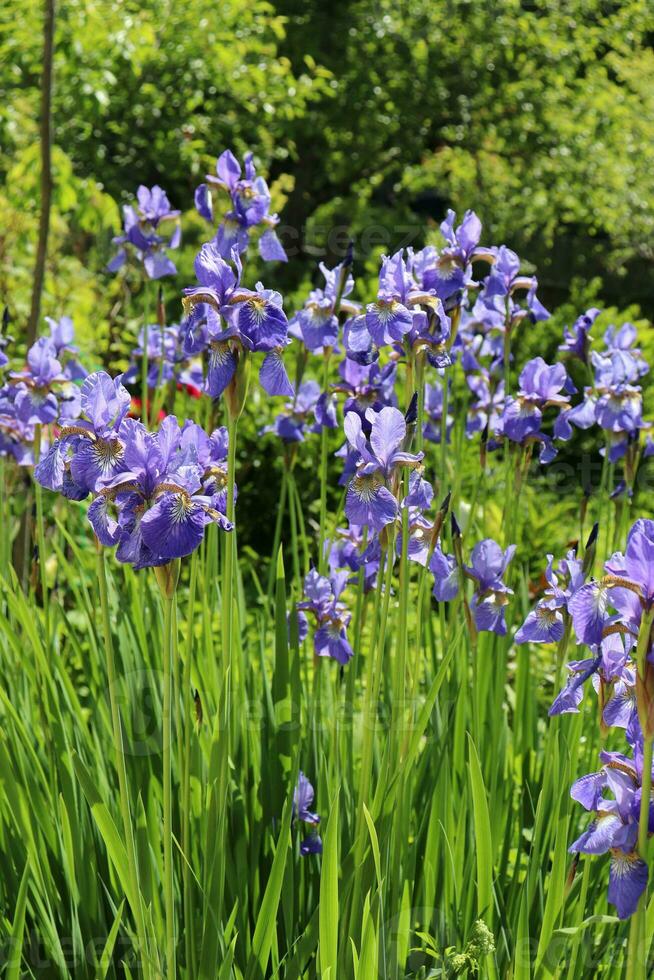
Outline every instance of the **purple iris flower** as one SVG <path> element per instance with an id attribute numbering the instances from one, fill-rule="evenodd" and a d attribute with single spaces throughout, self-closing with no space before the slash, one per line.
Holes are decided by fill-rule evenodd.
<path id="1" fill-rule="evenodd" d="M 44 317 L 50 328 L 50 339 L 55 349 L 55 356 L 60 361 L 64 375 L 70 381 L 79 381 L 86 378 L 87 372 L 77 359 L 80 350 L 74 343 L 74 327 L 72 319 L 63 315 L 59 320 L 48 317 Z"/>
<path id="2" fill-rule="evenodd" d="M 339 364 L 338 369 L 341 380 L 333 386 L 333 390 L 346 395 L 343 408 L 344 414 L 355 412 L 361 419 L 363 430 L 366 435 L 370 435 L 370 424 L 366 418 L 366 412 L 370 409 L 378 413 L 384 406 L 396 406 L 396 398 L 394 389 L 397 370 L 396 361 L 390 361 L 382 367 L 376 362 L 367 365 L 363 365 L 347 357 Z"/>
<path id="3" fill-rule="evenodd" d="M 200 438 L 201 428 L 189 422 L 181 430 L 175 416 L 167 416 L 157 433 L 150 433 L 141 423 L 129 418 L 123 421 L 120 432 L 123 449 L 122 470 L 111 479 L 101 479 L 99 492 L 88 511 L 89 519 L 100 542 L 108 546 L 117 546 L 116 556 L 119 561 L 132 564 L 136 568 L 160 565 L 189 554 L 201 543 L 206 525 L 214 521 L 224 530 L 232 530 L 232 525 L 218 508 L 225 503 L 224 485 L 216 487 L 216 474 L 209 462 L 214 455 L 224 456 L 224 439 L 206 443 Z"/>
<path id="4" fill-rule="evenodd" d="M 455 227 L 456 215 L 454 211 L 448 210 L 446 219 L 440 224 L 440 231 L 447 244 L 440 252 L 432 246 L 428 246 L 414 256 L 413 270 L 424 289 L 432 291 L 444 302 L 465 288 L 469 281 L 471 273 L 470 264 L 477 256 L 478 252 L 485 256 L 489 250 L 478 248 L 482 227 L 480 220 L 473 211 L 467 211 L 458 227 Z"/>
<path id="5" fill-rule="evenodd" d="M 181 346 L 181 330 L 178 324 L 167 325 L 163 327 L 158 324 L 149 324 L 147 332 L 148 388 L 155 389 L 161 384 L 165 384 L 181 376 L 181 365 L 186 361 Z M 145 329 L 139 330 L 137 346 L 132 350 L 132 359 L 129 367 L 124 376 L 125 383 L 130 384 L 135 383 L 139 380 L 144 349 Z"/>
<path id="6" fill-rule="evenodd" d="M 410 478 L 414 484 L 407 498 L 403 501 L 403 505 L 409 508 L 408 538 L 407 555 L 409 560 L 426 567 L 428 563 L 434 531 L 434 524 L 424 515 L 423 511 L 429 508 L 433 499 L 433 487 L 414 472 Z M 402 555 L 403 536 L 401 531 L 397 536 L 396 549 L 398 556 Z"/>
<path id="7" fill-rule="evenodd" d="M 560 641 L 564 631 L 564 614 L 567 613 L 569 600 L 583 584 L 584 578 L 583 562 L 576 557 L 576 552 L 572 550 L 558 564 L 555 571 L 553 555 L 549 555 L 545 575 L 549 587 L 545 589 L 544 596 L 527 616 L 525 621 L 516 634 L 514 641 L 518 644 L 529 642 L 538 643 L 554 643 Z"/>
<path id="8" fill-rule="evenodd" d="M 579 316 L 571 328 L 564 327 L 564 334 L 563 343 L 559 346 L 558 351 L 575 357 L 586 363 L 588 362 L 589 346 L 592 339 L 590 331 L 594 322 L 602 311 L 596 308 L 591 308 Z"/>
<path id="9" fill-rule="evenodd" d="M 113 243 L 120 247 L 107 267 L 108 271 L 116 272 L 125 264 L 130 248 L 143 264 L 148 278 L 157 279 L 177 273 L 176 267 L 165 250 L 178 248 L 181 240 L 181 228 L 178 220 L 180 212 L 172 209 L 165 191 L 157 185 L 149 189 L 142 184 L 137 191 L 137 207 L 129 205 L 123 207 L 124 229 L 123 234 L 113 238 Z M 171 233 L 161 234 L 161 226 L 174 221 L 174 227 Z"/>
<path id="10" fill-rule="evenodd" d="M 346 571 L 334 573 L 328 578 L 320 575 L 313 568 L 306 576 L 304 586 L 305 599 L 298 605 L 298 609 L 311 613 L 315 619 L 317 627 L 314 634 L 314 652 L 317 657 L 329 657 L 344 665 L 352 658 L 353 652 L 347 637 L 347 628 L 352 617 L 340 597 L 347 584 L 349 576 Z"/>
<path id="11" fill-rule="evenodd" d="M 639 900 L 647 885 L 648 873 L 647 865 L 636 852 L 640 806 L 640 790 L 642 779 L 642 755 L 636 751 L 633 760 L 619 753 L 602 751 L 599 757 L 604 764 L 601 770 L 578 779 L 571 788 L 571 796 L 594 815 L 592 823 L 570 847 L 570 851 L 591 854 L 611 853 L 608 899 L 616 908 L 621 920 L 630 917 L 636 910 Z M 649 827 L 650 834 L 654 829 L 653 812 L 650 806 Z"/>
<path id="12" fill-rule="evenodd" d="M 365 317 L 365 326 L 374 344 L 379 348 L 403 339 L 404 335 L 410 332 L 413 326 L 413 312 L 409 307 L 409 295 L 414 285 L 401 251 L 390 257 L 384 255 L 379 276 L 378 301 L 367 305 Z"/>
<path id="13" fill-rule="evenodd" d="M 320 386 L 315 380 L 308 380 L 301 385 L 293 399 L 288 402 L 277 416 L 273 424 L 262 429 L 262 433 L 273 432 L 284 442 L 289 443 L 304 441 L 307 432 L 318 433 L 325 427 L 332 429 L 337 427 L 336 409 L 333 396 L 321 392 Z"/>
<path id="14" fill-rule="evenodd" d="M 124 468 L 124 445 L 120 435 L 121 427 L 130 406 L 130 394 L 122 385 L 120 377 L 113 379 L 104 372 L 97 372 L 88 376 L 80 390 L 80 406 L 83 417 L 64 421 L 57 437 L 35 468 L 35 478 L 42 486 L 75 499 L 82 499 L 90 493 L 96 493 L 104 482 L 110 480 Z"/>
<path id="15" fill-rule="evenodd" d="M 466 432 L 469 437 L 486 429 L 494 432 L 499 429 L 505 405 L 504 382 L 493 377 L 484 367 L 477 375 L 466 374 L 466 381 L 475 399 L 469 406 L 466 424 Z"/>
<path id="16" fill-rule="evenodd" d="M 607 348 L 604 352 L 591 351 L 590 361 L 594 371 L 594 385 L 584 390 L 584 400 L 563 414 L 562 424 L 587 429 L 597 424 L 604 430 L 607 446 L 601 450 L 602 454 L 608 452 L 609 462 L 615 462 L 624 456 L 631 442 L 637 441 L 639 431 L 647 427 L 643 419 L 642 390 L 638 382 L 648 368 L 639 351 L 632 348 L 637 338 L 633 324 L 626 324 L 618 330 L 614 327 L 609 327 L 604 336 Z"/>
<path id="17" fill-rule="evenodd" d="M 42 337 L 28 350 L 26 370 L 19 372 L 12 372 L 10 376 L 16 384 L 14 402 L 16 418 L 25 425 L 48 424 L 54 421 L 58 415 L 67 418 L 75 417 L 79 410 L 79 389 L 68 380 L 56 355 L 55 347 L 50 337 Z"/>
<path id="18" fill-rule="evenodd" d="M 308 778 L 300 771 L 297 784 L 294 792 L 293 803 L 293 816 L 297 819 L 305 823 L 316 824 L 320 823 L 320 817 L 309 809 L 312 806 L 314 798 L 314 789 Z"/>
<path id="19" fill-rule="evenodd" d="M 301 841 L 300 846 L 300 853 L 302 856 L 306 856 L 310 854 L 321 854 L 323 850 L 322 838 L 316 832 L 310 834 Z"/>
<path id="20" fill-rule="evenodd" d="M 257 177 L 252 153 L 248 152 L 244 157 L 243 168 L 230 150 L 225 150 L 218 159 L 216 165 L 216 176 L 207 174 L 206 181 L 195 190 L 195 204 L 199 214 L 211 223 L 214 219 L 214 213 L 211 186 L 227 192 L 232 206 L 225 214 L 214 239 L 215 245 L 223 258 L 230 259 L 233 248 L 240 254 L 247 250 L 252 229 L 259 227 L 264 229 L 259 239 L 259 252 L 264 261 L 287 261 L 287 256 L 274 229 L 279 222 L 278 215 L 270 213 L 271 196 L 266 182 L 262 176 Z"/>
<path id="21" fill-rule="evenodd" d="M 317 288 L 311 291 L 303 307 L 289 322 L 289 333 L 301 341 L 308 350 L 316 354 L 327 348 L 336 348 L 339 337 L 339 324 L 335 306 L 338 301 L 339 310 L 351 316 L 359 313 L 360 305 L 347 299 L 354 286 L 354 280 L 346 264 L 342 263 L 329 270 L 324 263 L 320 263 L 319 268 L 325 280 L 325 288 Z"/>
<path id="22" fill-rule="evenodd" d="M 616 554 L 605 566 L 607 575 L 599 581 L 593 581 L 580 588 L 570 601 L 570 610 L 576 635 L 580 642 L 590 646 L 598 646 L 602 641 L 606 628 L 621 621 L 629 635 L 637 636 L 643 609 L 649 608 L 654 600 L 654 521 L 642 519 L 636 521 L 629 532 L 625 555 Z"/>
<path id="23" fill-rule="evenodd" d="M 430 570 L 434 575 L 434 581 L 433 594 L 438 602 L 448 602 L 455 598 L 459 591 L 459 576 L 455 556 L 443 552 L 440 545 L 436 545 L 429 566 Z"/>
<path id="24" fill-rule="evenodd" d="M 320 817 L 309 809 L 313 805 L 314 795 L 314 789 L 307 777 L 300 771 L 293 798 L 293 818 L 316 827 L 320 821 Z M 314 830 L 300 842 L 300 852 L 302 856 L 322 853 L 322 840 L 315 830 Z"/>
<path id="25" fill-rule="evenodd" d="M 642 377 L 648 373 L 649 365 L 644 359 L 640 350 L 634 347 L 637 341 L 637 331 L 635 325 L 626 322 L 619 329 L 613 325 L 609 326 L 603 335 L 604 342 L 609 353 L 627 353 L 635 364 L 637 377 Z"/>
<path id="26" fill-rule="evenodd" d="M 288 325 L 280 294 L 257 283 L 255 291 L 240 286 L 241 266 L 237 251 L 233 250 L 231 256 L 234 267 L 223 259 L 215 243 L 205 243 L 195 260 L 195 271 L 200 286 L 184 289 L 185 307 L 189 315 L 183 327 L 183 349 L 188 356 L 206 349 L 208 356 L 206 391 L 212 397 L 219 397 L 234 378 L 240 359 L 249 352 L 264 352 L 265 356 L 259 374 L 259 382 L 269 395 L 293 395 L 293 390 L 280 355 L 288 342 Z"/>
<path id="27" fill-rule="evenodd" d="M 386 407 L 377 413 L 369 408 L 365 415 L 371 427 L 369 440 L 365 438 L 360 417 L 354 412 L 349 412 L 345 418 L 345 431 L 349 445 L 358 455 L 354 477 L 350 483 L 346 495 L 345 512 L 350 522 L 360 526 L 368 526 L 378 531 L 395 520 L 398 513 L 398 501 L 387 485 L 401 466 L 417 467 L 424 454 L 409 454 L 404 448 L 407 437 L 407 426 L 404 416 L 397 408 Z"/>
<path id="28" fill-rule="evenodd" d="M 636 692 L 636 673 L 631 668 L 625 667 L 620 678 L 612 683 L 610 687 L 610 692 L 602 713 L 603 723 L 608 727 L 615 727 L 624 729 L 633 736 L 638 730 L 639 725 Z"/>
<path id="29" fill-rule="evenodd" d="M 536 277 L 520 276 L 520 259 L 512 250 L 505 246 L 500 246 L 495 255 L 489 276 L 485 279 L 478 300 L 480 305 L 484 305 L 496 316 L 503 315 L 505 330 L 507 321 L 512 327 L 525 317 L 536 323 L 548 319 L 550 315 L 537 297 L 538 282 Z M 524 306 L 516 300 L 516 293 L 524 293 Z"/>
<path id="30" fill-rule="evenodd" d="M 470 566 L 463 566 L 463 574 L 476 583 L 470 606 L 477 630 L 493 632 L 501 636 L 506 634 L 505 608 L 513 592 L 501 580 L 516 550 L 514 544 L 504 550 L 491 539 L 485 539 L 475 544 L 470 557 Z M 429 566 L 435 577 L 433 594 L 438 601 L 450 601 L 459 593 L 459 574 L 455 556 L 444 554 L 438 546 L 434 552 Z"/>
<path id="31" fill-rule="evenodd" d="M 550 438 L 542 434 L 541 427 L 545 408 L 552 406 L 560 411 L 554 424 L 554 437 L 564 439 L 569 437 L 571 433 L 565 416 L 560 413 L 569 406 L 569 394 L 575 391 L 562 364 L 548 365 L 540 356 L 527 362 L 519 377 L 519 389 L 515 397 L 507 400 L 496 434 L 505 436 L 513 442 L 523 445 L 528 441 L 539 441 L 543 447 L 541 454 L 541 462 L 549 462 L 555 453 Z"/>
<path id="32" fill-rule="evenodd" d="M 406 336 L 405 341 L 411 348 L 414 353 L 426 352 L 427 359 L 432 367 L 442 369 L 451 366 L 452 360 L 447 346 L 451 333 L 451 318 L 446 314 L 441 300 L 437 297 L 423 296 L 420 303 L 426 308 L 414 313 L 412 328 Z M 403 353 L 401 345 L 395 345 L 399 352 Z"/>
<path id="33" fill-rule="evenodd" d="M 337 528 L 337 538 L 332 542 L 327 542 L 329 568 L 332 575 L 341 570 L 346 570 L 355 574 L 349 581 L 353 584 L 357 581 L 359 572 L 363 571 L 363 584 L 364 592 L 369 592 L 375 587 L 381 559 L 381 546 L 377 535 L 373 535 L 364 546 L 364 529 L 356 525 L 350 524 L 348 528 Z"/>
<path id="34" fill-rule="evenodd" d="M 403 249 L 393 255 L 382 257 L 377 300 L 367 305 L 365 314 L 351 317 L 344 326 L 344 340 L 348 358 L 366 365 L 378 357 L 378 351 L 385 346 L 399 344 L 401 351 L 406 343 L 415 348 L 427 350 L 429 360 L 437 366 L 446 366 L 450 362 L 444 345 L 449 336 L 450 322 L 436 293 L 419 285 L 412 270 L 416 258 L 410 251 L 406 258 Z"/>
<path id="35" fill-rule="evenodd" d="M 471 601 L 471 608 L 478 631 L 491 631 L 501 636 L 506 634 L 506 626 L 504 609 L 512 592 L 502 581 L 502 577 L 516 550 L 516 545 L 511 545 L 505 551 L 491 539 L 485 539 L 476 544 L 471 552 L 470 565 L 465 567 L 466 574 L 478 583 Z"/>
<path id="36" fill-rule="evenodd" d="M 30 466 L 34 464 L 33 451 L 35 433 L 33 424 L 24 423 L 17 417 L 15 403 L 17 387 L 11 384 L 5 384 L 0 389 L 0 456 L 12 457 L 20 466 Z M 47 431 L 43 432 L 47 441 Z"/>

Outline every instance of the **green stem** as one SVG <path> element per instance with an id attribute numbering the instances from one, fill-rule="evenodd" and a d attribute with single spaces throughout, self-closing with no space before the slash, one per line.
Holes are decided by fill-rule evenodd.
<path id="1" fill-rule="evenodd" d="M 409 514 L 408 507 L 403 507 L 402 512 L 402 538 L 399 579 L 399 624 L 397 636 L 397 640 L 392 711 L 392 730 L 390 736 L 397 750 L 401 752 L 402 736 L 402 728 L 405 719 L 406 701 L 406 656 L 408 621 L 408 601 L 410 585 L 410 575 L 408 557 L 409 525 Z M 406 491 L 408 494 L 408 472 L 406 476 Z"/>
<path id="2" fill-rule="evenodd" d="M 149 325 L 147 321 L 147 313 L 146 315 L 143 330 L 143 347 L 142 366 L 141 389 L 141 416 L 143 424 L 147 426 L 148 422 L 147 401 L 148 403 L 148 351 Z"/>
<path id="3" fill-rule="evenodd" d="M 447 482 L 447 425 L 449 394 L 448 374 L 444 371 L 442 382 L 443 393 L 442 402 L 441 430 L 440 435 L 440 449 L 441 459 L 440 463 L 441 485 L 441 494 L 444 490 Z"/>
<path id="4" fill-rule="evenodd" d="M 166 935 L 166 964 L 167 976 L 171 978 L 176 977 L 175 954 L 175 935 L 172 836 L 172 763 L 171 752 L 172 730 L 171 717 L 172 673 L 172 618 L 174 597 L 163 596 L 164 627 L 163 648 L 163 707 L 162 714 L 163 736 L 163 846 L 164 868 L 164 892 Z"/>
<path id="5" fill-rule="evenodd" d="M 421 351 L 416 355 L 415 362 L 415 380 L 418 397 L 417 414 L 417 421 L 415 438 L 416 444 L 416 451 L 420 452 L 423 448 L 423 443 L 425 386 L 424 382 L 425 352 Z"/>
<path id="6" fill-rule="evenodd" d="M 288 489 L 289 509 L 289 515 L 291 535 L 291 544 L 294 578 L 297 594 L 300 594 L 301 588 L 301 579 L 297 525 L 295 499 L 291 485 L 291 475 L 289 470 L 286 474 L 286 480 Z"/>
<path id="7" fill-rule="evenodd" d="M 327 427 L 323 426 L 321 433 L 320 482 L 320 519 L 318 565 L 320 574 L 325 575 L 327 560 L 324 547 L 325 543 L 327 514 L 327 474 L 328 452 L 328 432 Z M 331 348 L 327 348 L 324 353 L 323 372 L 323 392 L 327 393 L 329 385 L 329 367 Z"/>
<path id="8" fill-rule="evenodd" d="M 39 555 L 39 565 L 44 617 L 45 649 L 48 656 L 50 645 L 50 630 L 49 601 L 47 587 L 45 534 L 43 510 L 42 489 L 38 481 L 34 480 L 35 491 L 37 526 L 37 535 Z M 40 424 L 36 424 L 34 430 L 34 446 L 33 451 L 35 468 L 40 460 L 41 448 L 42 428 Z"/>
<path id="9" fill-rule="evenodd" d="M 364 804 L 368 806 L 374 750 L 374 742 L 386 633 L 389 611 L 395 541 L 392 533 L 386 547 L 382 552 L 377 580 L 371 649 L 368 657 L 363 715 L 363 741 L 354 836 L 354 866 L 356 870 L 349 919 L 350 933 L 354 936 L 360 912 L 361 880 L 362 876 L 360 865 L 364 854 L 366 841 L 364 813 Z"/>
<path id="10" fill-rule="evenodd" d="M 135 921 L 139 946 L 139 954 L 142 959 L 144 977 L 150 977 L 148 942 L 145 929 L 138 874 L 134 836 L 131 817 L 120 712 L 117 697 L 117 679 L 112 636 L 110 623 L 107 586 L 103 547 L 96 541 L 97 553 L 97 571 L 99 587 L 104 646 L 106 661 L 115 754 L 119 785 L 120 806 L 128 863 L 128 870 L 132 895 L 132 911 Z"/>
<path id="11" fill-rule="evenodd" d="M 281 493 L 277 510 L 273 547 L 270 564 L 268 582 L 267 594 L 269 602 L 273 602 L 275 583 L 275 573 L 277 557 L 281 540 L 281 532 L 287 494 L 286 463 L 284 461 L 284 471 L 282 477 Z"/>
<path id="12" fill-rule="evenodd" d="M 301 501 L 293 472 L 292 470 L 289 475 L 290 481 L 290 490 L 293 496 L 295 503 L 295 510 L 298 534 L 302 547 L 302 552 L 304 560 L 304 574 L 308 573 L 310 566 L 310 558 L 306 530 Z"/>
<path id="13" fill-rule="evenodd" d="M 225 556 L 223 586 L 223 683 L 230 683 L 234 642 L 234 626 L 233 607 L 235 564 L 235 530 L 227 534 L 225 542 Z M 229 521 L 234 524 L 234 498 L 237 430 L 237 420 L 230 416 L 228 424 L 229 441 L 228 454 L 227 515 Z M 228 721 L 228 728 L 231 728 L 229 696 L 226 701 Z"/>
<path id="14" fill-rule="evenodd" d="M 372 776 L 372 760 L 380 683 L 381 683 L 383 658 L 389 613 L 395 541 L 392 533 L 385 553 L 385 575 L 382 561 L 378 573 L 374 642 L 371 653 L 366 686 L 364 713 L 364 730 L 355 837 L 357 852 L 360 860 L 360 851 L 365 839 L 363 832 L 363 805 L 368 803 L 369 790 Z M 381 615 L 377 618 L 381 604 Z M 383 590 L 383 604 L 380 602 Z M 382 591 L 382 580 L 384 587 Z"/>
<path id="15" fill-rule="evenodd" d="M 191 832 L 190 793 L 191 746 L 191 732 L 193 721 L 194 704 L 191 692 L 191 666 L 193 651 L 193 617 L 197 578 L 198 554 L 197 550 L 192 553 L 191 560 L 189 593 L 188 600 L 186 650 L 183 672 L 182 687 L 182 697 L 185 708 L 184 715 L 185 728 L 184 733 L 182 796 L 182 832 L 183 878 L 186 966 L 191 976 L 196 976 L 195 945 L 193 941 L 193 912 L 191 868 L 191 849 L 190 844 Z"/>
<path id="16" fill-rule="evenodd" d="M 638 852 L 640 859 L 647 863 L 647 850 L 649 831 L 649 815 L 652 783 L 651 774 L 653 751 L 653 739 L 650 731 L 649 702 L 646 686 L 646 675 L 649 668 L 647 660 L 654 617 L 654 608 L 643 611 L 637 643 L 636 657 L 638 677 L 643 693 L 639 696 L 637 685 L 637 695 L 639 718 L 643 734 L 643 763 L 638 833 Z M 646 933 L 647 887 L 645 887 L 633 917 L 632 926 L 629 938 L 627 976 L 631 980 L 647 980 L 647 956 L 646 949 L 648 938 Z"/>

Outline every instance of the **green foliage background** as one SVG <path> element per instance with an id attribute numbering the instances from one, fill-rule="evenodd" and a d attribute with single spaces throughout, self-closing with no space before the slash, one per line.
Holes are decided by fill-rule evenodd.
<path id="1" fill-rule="evenodd" d="M 57 8 L 55 71 L 55 204 L 44 313 L 72 313 L 88 340 L 126 329 L 129 313 L 118 283 L 103 272 L 120 216 L 117 205 L 131 197 L 138 183 L 161 183 L 181 210 L 192 208 L 192 190 L 223 148 L 253 149 L 259 166 L 270 174 L 289 245 L 297 244 L 293 262 L 265 274 L 292 296 L 312 279 L 317 258 L 335 258 L 350 233 L 356 238 L 360 281 L 363 263 L 372 278 L 379 252 L 430 236 L 448 207 L 477 209 L 484 223 L 486 241 L 506 241 L 538 269 L 544 301 L 553 307 L 573 296 L 583 299 L 588 281 L 599 278 L 595 299 L 623 309 L 635 302 L 647 315 L 652 299 L 652 226 L 654 219 L 654 7 L 646 0 L 348 0 L 226 0 L 218 5 L 212 0 L 68 0 Z M 38 113 L 42 12 L 39 0 L 5 0 L 0 17 L 0 297 L 9 304 L 20 330 L 28 307 L 38 207 Z M 190 272 L 193 252 L 209 229 L 193 219 L 187 227 L 178 287 Z M 169 285 L 171 316 L 179 312 L 176 286 Z"/>

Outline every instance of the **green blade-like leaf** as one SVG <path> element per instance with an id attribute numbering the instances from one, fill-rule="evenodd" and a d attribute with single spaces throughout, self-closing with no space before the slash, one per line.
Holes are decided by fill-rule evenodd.
<path id="1" fill-rule="evenodd" d="M 319 923 L 319 956 L 321 973 L 324 977 L 329 970 L 335 978 L 338 958 L 338 910 L 339 840 L 339 810 L 340 792 L 339 788 L 333 801 L 327 825 L 324 842 L 320 882 Z"/>

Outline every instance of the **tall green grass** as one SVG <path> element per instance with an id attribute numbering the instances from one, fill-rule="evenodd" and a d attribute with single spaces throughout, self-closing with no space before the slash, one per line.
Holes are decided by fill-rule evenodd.
<path id="1" fill-rule="evenodd" d="M 183 563 L 174 599 L 163 603 L 154 575 L 118 565 L 109 552 L 98 561 L 83 506 L 44 495 L 37 516 L 38 553 L 25 591 L 11 566 L 10 548 L 24 503 L 6 463 L 3 478 L 0 613 L 0 957 L 5 977 L 307 978 L 473 976 L 526 978 L 620 976 L 629 928 L 607 913 L 605 865 L 566 853 L 581 821 L 568 789 L 577 774 L 595 769 L 599 745 L 592 698 L 574 715 L 548 721 L 547 708 L 561 671 L 554 648 L 513 647 L 511 637 L 469 636 L 461 600 L 437 607 L 424 572 L 403 554 L 387 562 L 375 593 L 349 586 L 355 659 L 343 670 L 299 645 L 293 610 L 318 540 L 331 535 L 342 515 L 326 511 L 317 476 L 309 500 L 299 492 L 291 469 L 282 478 L 274 555 L 265 560 L 233 539 L 209 533 L 199 553 Z M 448 452 L 428 447 L 426 463 L 464 525 L 464 546 L 485 534 L 518 540 L 509 622 L 517 625 L 530 606 L 530 559 L 555 516 L 541 513 L 541 490 L 527 480 L 518 503 L 511 467 L 494 458 L 481 486 L 458 420 Z M 314 782 L 324 853 L 301 857 L 291 798 L 300 768 Z M 604 516 L 598 553 L 609 551 L 619 516 L 602 496 L 591 502 L 588 518 Z M 564 500 L 558 507 L 557 548 L 577 534 L 576 503 Z M 168 792 L 162 747 L 170 719 L 171 784 Z M 172 835 L 168 856 L 163 843 L 168 800 Z M 125 755 L 115 755 L 117 720 Z M 649 903 L 646 934 L 654 927 L 654 903 Z"/>

